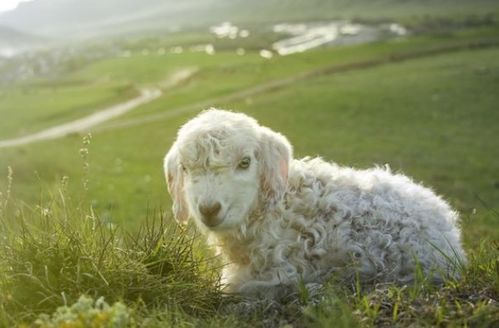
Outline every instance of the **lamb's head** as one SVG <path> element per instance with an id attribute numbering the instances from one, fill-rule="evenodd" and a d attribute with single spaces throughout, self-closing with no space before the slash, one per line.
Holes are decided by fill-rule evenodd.
<path id="1" fill-rule="evenodd" d="M 236 228 L 244 222 L 255 209 L 267 207 L 279 201 L 283 196 L 287 183 L 288 166 L 292 155 L 292 149 L 286 138 L 279 134 L 259 125 L 255 120 L 243 114 L 213 109 L 203 112 L 185 124 L 179 131 L 175 142 L 165 157 L 164 165 L 169 191 L 173 200 L 173 213 L 178 222 L 185 223 L 189 217 L 193 217 L 197 225 L 204 229 L 218 231 Z"/>

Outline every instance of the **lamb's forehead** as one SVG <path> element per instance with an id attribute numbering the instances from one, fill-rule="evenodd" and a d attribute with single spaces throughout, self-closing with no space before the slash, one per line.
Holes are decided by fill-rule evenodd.
<path id="1" fill-rule="evenodd" d="M 201 130 L 211 130 L 213 129 L 230 131 L 236 129 L 243 129 L 254 130 L 258 129 L 258 124 L 256 120 L 242 113 L 238 113 L 215 109 L 211 109 L 202 112 L 185 124 L 179 131 L 179 135 L 193 132 Z"/>
<path id="2" fill-rule="evenodd" d="M 178 137 L 179 151 L 183 161 L 192 163 L 190 165 L 206 165 L 207 159 L 212 163 L 218 163 L 221 165 L 229 165 L 231 162 L 239 160 L 242 156 L 247 155 L 255 149 L 258 143 L 258 125 L 255 120 L 243 114 L 216 110 L 211 110 L 202 113 L 185 124 L 179 131 Z"/>

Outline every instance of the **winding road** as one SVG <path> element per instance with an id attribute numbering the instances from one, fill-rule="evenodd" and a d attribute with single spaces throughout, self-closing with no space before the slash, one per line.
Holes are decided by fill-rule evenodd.
<path id="1" fill-rule="evenodd" d="M 28 135 L 16 138 L 4 140 L 0 140 L 0 148 L 4 148 L 18 146 L 28 144 L 39 141 L 60 138 L 73 133 L 84 132 L 104 122 L 122 115 L 140 106 L 155 100 L 162 95 L 162 90 L 158 88 L 145 88 L 140 90 L 140 95 L 128 101 L 111 106 L 82 118 L 59 125 Z M 190 68 L 177 71 L 159 85 L 164 89 L 168 89 L 173 87 L 192 76 L 198 70 Z"/>
<path id="2" fill-rule="evenodd" d="M 161 96 L 162 92 L 158 89 L 142 89 L 139 96 L 135 98 L 119 104 L 114 105 L 85 117 L 66 123 L 32 134 L 17 138 L 0 141 L 0 148 L 12 147 L 32 143 L 37 141 L 54 139 L 66 136 L 73 133 L 86 131 L 91 128 L 101 123 L 121 115 L 139 106 L 152 101 Z"/>

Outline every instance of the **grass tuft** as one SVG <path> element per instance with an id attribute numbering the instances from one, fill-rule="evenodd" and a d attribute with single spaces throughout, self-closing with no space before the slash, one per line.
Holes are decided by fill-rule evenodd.
<path id="1" fill-rule="evenodd" d="M 141 309 L 150 308 L 174 309 L 189 315 L 202 315 L 213 312 L 221 302 L 218 271 L 212 264 L 205 261 L 194 251 L 195 237 L 191 230 L 182 230 L 160 218 L 153 219 L 136 234 L 128 234 L 100 219 L 92 210 L 83 211 L 63 198 L 33 209 L 24 208 L 6 213 L 17 212 L 15 217 L 1 216 L 0 237 L 0 324 L 11 326 L 16 323 L 33 321 L 40 313 L 52 313 L 61 305 L 67 306 L 76 302 L 82 294 L 97 299 L 101 297 L 112 303 L 120 301 L 127 305 Z"/>

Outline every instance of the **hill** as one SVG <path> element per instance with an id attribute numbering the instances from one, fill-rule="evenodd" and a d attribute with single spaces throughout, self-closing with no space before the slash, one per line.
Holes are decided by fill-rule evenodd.
<path id="1" fill-rule="evenodd" d="M 37 36 L 19 31 L 12 28 L 0 25 L 0 57 L 9 57 L 14 55 L 33 46 L 35 46 L 41 43 L 43 39 Z"/>
<path id="2" fill-rule="evenodd" d="M 91 36 L 111 34 L 124 34 L 148 30 L 163 30 L 204 26 L 217 22 L 228 20 L 253 24 L 264 21 L 305 20 L 314 20 L 340 18 L 377 19 L 393 19 L 410 20 L 416 17 L 441 16 L 497 15 L 499 11 L 499 2 L 492 0 L 432 0 L 328 0 L 289 0 L 285 1 L 273 0 L 255 0 L 251 1 L 237 0 L 187 0 L 182 2 L 171 0 L 144 0 L 139 2 L 132 0 L 108 0 L 104 1 L 92 0 L 82 2 L 77 0 L 37 0 L 32 2 L 22 3 L 16 10 L 0 15 L 0 24 L 11 26 L 26 31 L 36 31 L 40 34 L 59 37 Z"/>
<path id="3" fill-rule="evenodd" d="M 38 30 L 41 34 L 59 37 L 90 36 L 94 35 L 124 33 L 137 30 L 152 29 L 158 26 L 162 28 L 175 27 L 183 20 L 188 20 L 193 11 L 207 13 L 209 6 L 216 0 L 188 0 L 180 2 L 172 0 L 145 0 L 140 2 L 132 0 L 108 0 L 104 1 L 92 0 L 83 2 L 76 0 L 37 0 L 32 2 L 22 3 L 17 10 L 0 15 L 0 23 L 27 31 Z"/>

